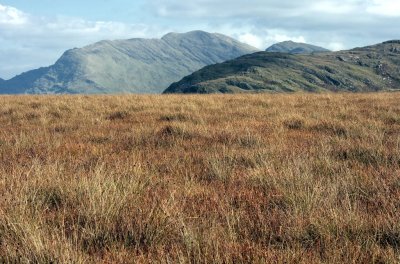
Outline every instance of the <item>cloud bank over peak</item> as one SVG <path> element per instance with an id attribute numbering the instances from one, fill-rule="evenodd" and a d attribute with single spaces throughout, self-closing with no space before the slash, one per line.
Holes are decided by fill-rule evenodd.
<path id="1" fill-rule="evenodd" d="M 400 38 L 400 34 L 397 26 L 400 22 L 400 2 L 396 0 L 307 0 L 300 1 L 284 0 L 220 0 L 216 2 L 211 0 L 194 0 L 190 1 L 174 0 L 156 0 L 148 2 L 148 9 L 152 11 L 157 15 L 167 19 L 180 18 L 185 19 L 186 23 L 201 21 L 206 21 L 216 29 L 230 29 L 222 32 L 230 34 L 260 48 L 265 48 L 274 42 L 290 39 L 296 41 L 314 44 L 336 50 L 358 46 L 363 46 L 380 42 L 386 40 Z"/>

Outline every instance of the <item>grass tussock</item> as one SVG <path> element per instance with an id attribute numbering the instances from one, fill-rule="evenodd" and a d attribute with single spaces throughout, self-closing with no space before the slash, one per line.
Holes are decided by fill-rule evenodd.
<path id="1" fill-rule="evenodd" d="M 399 94 L 379 94 L 269 95 L 156 96 L 0 96 L 0 263 L 398 263 L 400 259 L 400 120 Z"/>

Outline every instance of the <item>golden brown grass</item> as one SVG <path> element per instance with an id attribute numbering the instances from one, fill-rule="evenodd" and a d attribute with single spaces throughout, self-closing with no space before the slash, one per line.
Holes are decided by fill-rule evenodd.
<path id="1" fill-rule="evenodd" d="M 400 254 L 400 93 L 380 94 L 266 95 L 160 96 L 0 96 L 0 263 L 287 263 L 399 263 Z"/>

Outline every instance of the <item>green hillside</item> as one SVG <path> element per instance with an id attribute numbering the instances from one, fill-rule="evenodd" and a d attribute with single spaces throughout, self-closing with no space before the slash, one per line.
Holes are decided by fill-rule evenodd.
<path id="1" fill-rule="evenodd" d="M 171 85 L 164 93 L 232 93 L 255 92 L 286 92 L 305 91 L 309 92 L 332 91 L 348 91 L 355 92 L 389 90 L 396 90 L 400 88 L 400 41 L 395 40 L 372 46 L 345 51 L 313 54 L 309 55 L 296 55 L 281 53 L 260 52 L 248 55 L 219 64 L 208 66 L 184 78 L 180 81 Z"/>

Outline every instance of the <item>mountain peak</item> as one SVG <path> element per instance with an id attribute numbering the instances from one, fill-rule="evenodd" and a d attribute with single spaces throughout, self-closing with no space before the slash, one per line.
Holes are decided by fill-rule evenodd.
<path id="1" fill-rule="evenodd" d="M 386 41 L 381 44 L 400 44 L 400 40 L 388 40 L 390 41 Z"/>
<path id="2" fill-rule="evenodd" d="M 190 31 L 185 33 L 181 33 L 173 32 L 168 33 L 161 38 L 161 39 L 176 38 L 180 38 L 196 36 L 210 36 L 215 35 L 214 33 L 210 33 L 205 31 L 197 30 L 193 30 L 195 31 Z"/>
<path id="3" fill-rule="evenodd" d="M 32 71 L 19 75 L 8 81 L 1 82 L 0 93 L 127 93 L 160 93 L 172 83 L 191 73 L 208 65 L 218 63 L 236 58 L 240 56 L 254 52 L 255 48 L 223 35 L 209 33 L 202 31 L 193 31 L 186 33 L 168 33 L 160 39 L 142 39 L 138 38 L 125 40 L 105 40 L 77 49 L 67 50 L 57 61 L 54 65 L 40 70 Z"/>
<path id="4" fill-rule="evenodd" d="M 241 42 L 231 37 L 222 34 L 216 33 L 210 33 L 200 30 L 196 30 L 185 33 L 169 33 L 162 37 L 162 41 L 164 41 L 171 45 L 179 45 L 187 50 L 200 49 L 207 49 L 208 46 L 218 46 L 219 54 L 218 56 L 223 57 L 228 53 L 236 53 L 240 50 L 246 50 L 250 53 L 259 51 L 257 48 Z"/>
<path id="5" fill-rule="evenodd" d="M 321 47 L 309 44 L 296 42 L 289 40 L 288 41 L 284 41 L 273 45 L 266 50 L 268 52 L 277 52 L 295 54 L 306 54 L 322 52 L 329 52 L 329 50 Z"/>

